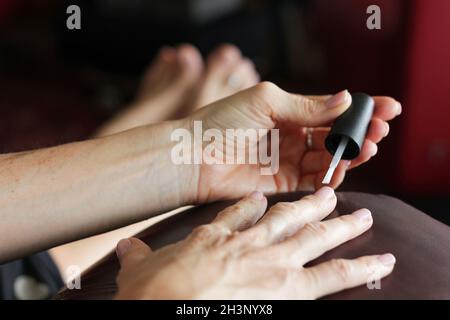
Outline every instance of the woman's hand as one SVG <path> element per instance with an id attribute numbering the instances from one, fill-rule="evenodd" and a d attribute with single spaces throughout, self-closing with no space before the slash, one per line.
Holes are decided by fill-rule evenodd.
<path id="1" fill-rule="evenodd" d="M 295 202 L 279 203 L 274 206 L 264 215 L 267 204 L 266 198 L 258 191 L 222 211 L 212 223 L 198 227 L 185 240 L 153 252 L 140 240 L 132 238 L 118 242 L 117 253 L 122 267 L 117 280 L 119 289 L 117 299 L 261 299 L 313 299 L 349 288 L 375 281 L 391 273 L 396 259 L 390 254 L 378 256 L 367 256 L 352 260 L 336 259 L 311 267 L 303 266 L 327 251 L 363 233 L 371 227 L 372 219 L 370 211 L 362 209 L 350 214 L 326 221 L 320 221 L 332 212 L 336 204 L 336 197 L 332 188 L 324 187 L 312 195 Z"/>
<path id="2" fill-rule="evenodd" d="M 201 164 L 195 175 L 198 182 L 197 194 L 192 197 L 199 203 L 221 199 L 232 199 L 241 197 L 253 190 L 260 190 L 267 194 L 282 192 L 315 190 L 319 188 L 331 160 L 331 155 L 325 150 L 324 141 L 330 129 L 330 124 L 351 105 L 351 96 L 346 90 L 332 96 L 309 97 L 287 93 L 271 83 L 265 82 L 228 98 L 216 102 L 192 115 L 187 119 L 192 129 L 194 121 L 201 121 L 203 132 L 209 129 L 217 129 L 224 134 L 227 129 L 279 129 L 279 171 L 273 175 L 261 175 L 261 166 L 257 164 Z M 367 161 L 377 153 L 377 144 L 390 133 L 387 122 L 401 113 L 401 104 L 389 97 L 375 97 L 375 109 L 368 133 L 359 157 L 351 162 L 342 160 L 333 177 L 330 186 L 336 189 L 342 182 L 347 170 L 357 167 Z M 311 134 L 310 147 L 307 142 L 307 129 Z M 248 150 L 258 147 L 252 144 Z"/>

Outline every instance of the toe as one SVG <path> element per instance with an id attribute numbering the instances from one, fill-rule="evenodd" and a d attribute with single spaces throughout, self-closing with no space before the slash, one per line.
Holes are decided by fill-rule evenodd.
<path id="1" fill-rule="evenodd" d="M 143 99 L 149 96 L 152 92 L 157 91 L 158 87 L 163 86 L 170 80 L 170 75 L 175 64 L 176 60 L 176 50 L 171 47 L 162 47 L 157 56 L 147 69 L 141 81 L 140 87 L 138 91 L 138 99 Z"/>
<path id="2" fill-rule="evenodd" d="M 214 50 L 208 57 L 208 66 L 211 68 L 220 67 L 225 68 L 230 65 L 236 64 L 238 62 L 242 59 L 242 54 L 240 50 L 235 46 L 231 44 L 223 44 Z"/>
<path id="3" fill-rule="evenodd" d="M 174 61 L 176 57 L 176 50 L 172 47 L 164 47 L 162 48 L 161 48 L 158 55 L 158 59 L 157 61 L 168 63 L 170 63 Z"/>
<path id="4" fill-rule="evenodd" d="M 208 56 L 206 70 L 199 91 L 197 101 L 194 108 L 199 108 L 212 102 L 223 98 L 259 83 L 259 76 L 252 61 L 250 59 L 243 57 L 241 52 L 235 45 L 225 44 L 217 48 Z"/>
<path id="5" fill-rule="evenodd" d="M 176 50 L 171 47 L 164 47 L 160 49 L 160 50 L 157 56 L 148 68 L 145 73 L 145 78 L 150 78 L 155 77 L 160 78 L 161 74 L 165 74 L 168 68 L 172 66 L 176 60 Z"/>
<path id="6" fill-rule="evenodd" d="M 186 76 L 190 78 L 199 76 L 201 72 L 203 67 L 203 63 L 201 55 L 197 48 L 189 44 L 183 44 L 177 47 L 177 56 L 182 74 L 181 76 Z"/>
<path id="7" fill-rule="evenodd" d="M 253 86 L 257 84 L 260 80 L 259 74 L 257 72 L 253 63 L 249 58 L 245 58 L 230 72 L 229 77 L 234 76 L 240 79 L 241 82 L 240 87 L 235 89 L 243 90 Z"/>

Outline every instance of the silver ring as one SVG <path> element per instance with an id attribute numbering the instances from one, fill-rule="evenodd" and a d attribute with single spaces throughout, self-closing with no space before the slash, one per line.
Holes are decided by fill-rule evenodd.
<path id="1" fill-rule="evenodd" d="M 313 135 L 312 137 L 313 129 L 311 128 L 307 128 L 306 131 L 306 146 L 308 150 L 311 150 L 313 147 Z"/>
<path id="2" fill-rule="evenodd" d="M 239 90 L 242 86 L 242 78 L 238 76 L 238 75 L 234 73 L 229 76 L 227 80 L 227 85 L 236 90 Z"/>

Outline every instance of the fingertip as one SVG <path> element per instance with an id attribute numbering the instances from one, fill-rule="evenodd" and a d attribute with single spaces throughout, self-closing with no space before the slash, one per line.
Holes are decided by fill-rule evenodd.
<path id="1" fill-rule="evenodd" d="M 328 186 L 323 186 L 313 194 L 315 195 L 315 196 L 325 200 L 326 199 L 330 199 L 336 196 L 335 195 L 334 189 Z"/>
<path id="2" fill-rule="evenodd" d="M 352 99 L 352 98 L 348 90 L 343 90 L 332 96 L 325 102 L 325 106 L 328 108 L 333 108 L 345 105 L 350 107 Z"/>
<path id="3" fill-rule="evenodd" d="M 347 169 L 351 166 L 352 162 L 351 160 L 343 160 L 343 162 L 342 162 L 344 167 Z"/>
<path id="4" fill-rule="evenodd" d="M 260 201 L 264 199 L 265 198 L 263 193 L 259 191 L 254 191 L 248 195 L 248 199 L 249 197 L 250 199 Z"/>
<path id="5" fill-rule="evenodd" d="M 402 106 L 400 102 L 398 101 L 396 101 L 397 105 L 397 111 L 396 115 L 398 116 L 402 114 Z"/>
<path id="6" fill-rule="evenodd" d="M 116 250 L 116 254 L 119 259 L 119 260 L 128 252 L 132 245 L 130 239 L 122 239 L 117 243 Z"/>
<path id="7" fill-rule="evenodd" d="M 383 138 L 384 138 L 388 136 L 390 131 L 390 127 L 388 123 L 385 121 L 383 121 L 384 126 L 385 130 L 384 128 L 384 133 Z"/>
<path id="8" fill-rule="evenodd" d="M 338 165 L 333 174 L 333 176 L 329 185 L 329 187 L 333 188 L 334 189 L 338 188 L 342 183 L 344 181 L 346 173 L 349 168 L 347 165 L 351 166 L 352 162 L 349 163 L 341 161 Z"/>
<path id="9" fill-rule="evenodd" d="M 359 156 L 358 155 L 357 161 L 352 161 L 355 162 L 362 163 L 367 162 L 371 158 L 376 155 L 378 151 L 378 147 L 376 143 L 369 139 L 366 139 L 365 141 L 362 149 Z"/>
<path id="10" fill-rule="evenodd" d="M 370 141 L 368 144 L 368 150 L 370 157 L 374 157 L 377 153 L 378 151 L 378 147 L 376 143 Z"/>
<path id="11" fill-rule="evenodd" d="M 362 226 L 367 226 L 372 224 L 373 220 L 371 211 L 366 208 L 362 208 L 352 213 L 352 216 L 355 217 Z"/>
<path id="12" fill-rule="evenodd" d="M 390 267 L 389 268 L 394 266 L 396 262 L 396 259 L 394 255 L 390 253 L 386 253 L 388 254 L 385 254 L 378 256 L 378 260 L 386 267 Z"/>
<path id="13" fill-rule="evenodd" d="M 386 97 L 382 96 L 384 97 L 374 97 L 374 98 L 376 105 L 374 112 L 374 116 L 383 120 L 391 120 L 395 118 L 397 116 L 401 114 L 402 110 L 401 104 L 397 101 L 394 99 L 390 97 Z"/>

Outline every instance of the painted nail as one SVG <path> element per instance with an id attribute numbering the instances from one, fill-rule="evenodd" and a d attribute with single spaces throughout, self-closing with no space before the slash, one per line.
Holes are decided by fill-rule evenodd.
<path id="1" fill-rule="evenodd" d="M 337 107 L 345 103 L 352 98 L 347 90 L 343 90 L 330 98 L 325 102 L 326 107 L 331 108 Z"/>
<path id="2" fill-rule="evenodd" d="M 252 192 L 249 196 L 249 198 L 251 198 L 255 200 L 262 200 L 264 197 L 263 193 L 259 191 L 256 191 Z"/>
<path id="3" fill-rule="evenodd" d="M 131 241 L 128 239 L 121 239 L 117 245 L 116 249 L 116 253 L 119 258 L 120 258 L 124 255 L 125 255 L 128 250 L 130 249 L 131 245 Z"/>
<path id="4" fill-rule="evenodd" d="M 385 130 L 384 136 L 382 137 L 385 137 L 389 134 L 390 128 L 388 123 L 386 122 L 384 122 Z"/>
<path id="5" fill-rule="evenodd" d="M 401 103 L 397 101 L 397 116 L 401 114 L 402 112 L 402 108 Z"/>
<path id="6" fill-rule="evenodd" d="M 360 222 L 365 224 L 370 222 L 372 221 L 372 217 L 371 212 L 367 209 L 361 209 L 354 212 L 353 215 L 354 216 L 358 218 Z"/>
<path id="7" fill-rule="evenodd" d="M 388 267 L 389 267 L 395 264 L 396 260 L 396 259 L 393 254 L 388 253 L 390 254 L 385 254 L 378 257 L 378 260 L 384 265 Z"/>
<path id="8" fill-rule="evenodd" d="M 378 151 L 378 148 L 376 144 L 374 143 L 373 143 L 371 148 L 370 149 L 370 157 L 372 157 L 376 155 Z"/>
<path id="9" fill-rule="evenodd" d="M 346 168 L 350 167 L 351 163 L 351 160 L 344 160 L 343 163 L 344 167 Z"/>
<path id="10" fill-rule="evenodd" d="M 333 189 L 329 187 L 322 187 L 322 188 L 315 192 L 315 196 L 317 196 L 321 198 L 326 199 L 331 198 L 335 194 Z"/>

